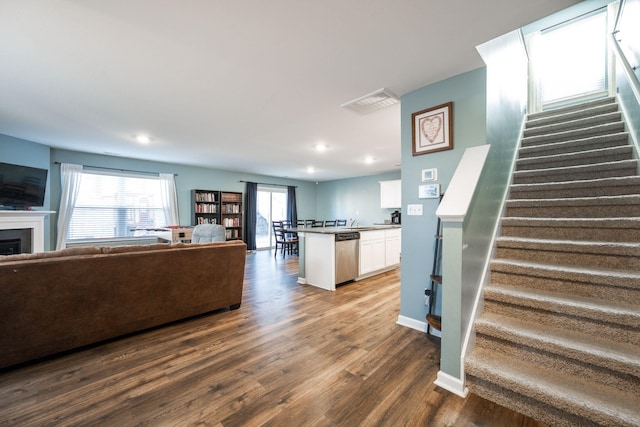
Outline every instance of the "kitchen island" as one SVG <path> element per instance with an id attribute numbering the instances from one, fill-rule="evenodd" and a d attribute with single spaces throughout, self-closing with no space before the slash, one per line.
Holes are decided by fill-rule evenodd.
<path id="1" fill-rule="evenodd" d="M 383 225 L 352 227 L 335 227 L 301 228 L 291 229 L 299 235 L 299 272 L 298 283 L 311 285 L 328 290 L 335 290 L 337 285 L 353 280 L 358 280 L 385 272 L 400 267 L 400 240 L 401 232 L 400 225 Z M 357 235 L 357 240 L 352 239 Z"/>

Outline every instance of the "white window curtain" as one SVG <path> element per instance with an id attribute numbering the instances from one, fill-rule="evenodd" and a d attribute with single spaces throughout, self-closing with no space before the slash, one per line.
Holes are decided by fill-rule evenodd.
<path id="1" fill-rule="evenodd" d="M 56 250 L 64 249 L 66 245 L 68 230 L 72 215 L 77 199 L 82 178 L 83 165 L 67 164 L 64 163 L 60 165 L 61 185 L 62 190 L 61 194 L 57 225 L 57 237 Z"/>
<path id="2" fill-rule="evenodd" d="M 179 225 L 179 216 L 177 198 L 177 193 L 175 183 L 175 178 L 173 174 L 161 174 L 159 176 L 160 181 L 162 202 L 164 207 L 165 217 L 168 225 Z"/>

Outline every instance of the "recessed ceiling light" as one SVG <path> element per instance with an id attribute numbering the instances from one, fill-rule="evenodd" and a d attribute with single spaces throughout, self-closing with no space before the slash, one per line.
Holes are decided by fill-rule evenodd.
<path id="1" fill-rule="evenodd" d="M 146 144 L 150 142 L 150 137 L 146 135 L 141 134 L 136 136 L 136 141 L 140 142 L 138 143 Z"/>
<path id="2" fill-rule="evenodd" d="M 375 158 L 371 156 L 366 156 L 368 157 L 365 157 L 364 161 L 366 164 L 370 164 L 374 163 L 375 159 Z"/>
<path id="3" fill-rule="evenodd" d="M 310 166 L 310 167 L 307 168 L 307 173 L 311 174 L 315 172 L 316 171 L 315 168 L 314 168 Z"/>
<path id="4" fill-rule="evenodd" d="M 319 144 L 315 144 L 314 147 L 316 151 L 322 152 L 326 151 L 328 147 L 326 144 L 322 143 L 317 143 Z"/>

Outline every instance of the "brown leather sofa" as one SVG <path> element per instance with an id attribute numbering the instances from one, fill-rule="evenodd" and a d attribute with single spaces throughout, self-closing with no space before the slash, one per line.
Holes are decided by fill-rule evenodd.
<path id="1" fill-rule="evenodd" d="M 234 309 L 241 306 L 246 250 L 246 245 L 239 241 L 202 244 L 158 244 L 134 246 L 72 248 L 58 251 L 0 257 L 0 368 L 6 367 L 182 319 L 227 307 Z"/>

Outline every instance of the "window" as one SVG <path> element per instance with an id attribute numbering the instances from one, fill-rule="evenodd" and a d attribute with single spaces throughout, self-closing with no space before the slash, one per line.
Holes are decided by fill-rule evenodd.
<path id="1" fill-rule="evenodd" d="M 540 101 L 543 106 L 572 98 L 600 94 L 606 91 L 607 67 L 606 12 L 599 12 L 590 16 L 543 31 L 536 43 L 533 58 L 540 86 Z"/>
<path id="2" fill-rule="evenodd" d="M 83 170 L 77 201 L 73 210 L 67 236 L 68 240 L 100 238 L 129 237 L 134 235 L 137 228 L 158 228 L 167 226 L 162 196 L 161 179 L 157 176 L 148 176 Z"/>

